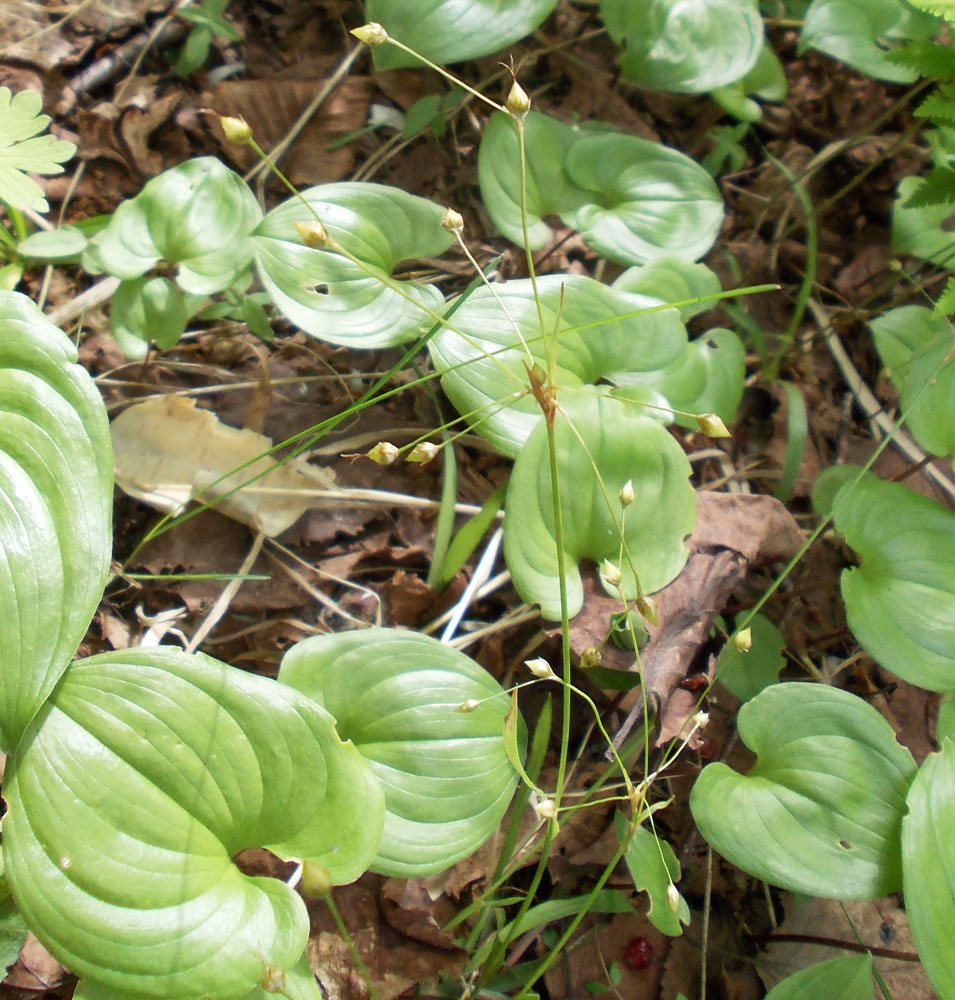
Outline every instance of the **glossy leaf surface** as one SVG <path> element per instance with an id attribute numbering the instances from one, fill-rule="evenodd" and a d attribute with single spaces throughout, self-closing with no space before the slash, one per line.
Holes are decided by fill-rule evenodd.
<path id="1" fill-rule="evenodd" d="M 584 389 L 577 393 L 561 393 L 555 423 L 569 611 L 572 617 L 581 609 L 583 593 L 578 563 L 585 558 L 599 562 L 608 559 L 622 571 L 621 588 L 627 600 L 637 597 L 637 583 L 630 561 L 646 594 L 662 588 L 679 573 L 689 554 L 682 541 L 695 525 L 696 496 L 688 481 L 690 468 L 682 449 L 659 422 L 643 415 L 637 408 L 603 393 Z M 544 618 L 560 619 L 559 576 L 546 427 L 539 421 L 514 463 L 506 501 L 504 554 L 516 588 L 524 601 L 540 604 Z M 621 558 L 621 509 L 617 494 L 629 479 L 635 491 L 635 500 L 628 508 L 622 532 L 630 558 Z"/>
<path id="2" fill-rule="evenodd" d="M 715 413 L 728 425 L 735 417 L 743 392 L 745 373 L 745 350 L 738 336 L 730 330 L 715 327 L 685 346 L 676 359 L 660 369 L 644 372 L 628 372 L 611 376 L 611 381 L 624 388 L 620 396 L 630 396 L 629 387 L 652 390 L 660 395 L 664 405 L 694 415 Z M 677 414 L 674 420 L 683 426 L 695 429 L 698 425 L 694 417 Z"/>
<path id="3" fill-rule="evenodd" d="M 111 305 L 111 325 L 113 334 L 124 353 L 129 357 L 144 357 L 151 342 L 155 342 L 159 349 L 169 349 L 177 343 L 185 330 L 189 312 L 185 297 L 169 279 L 157 276 L 149 278 L 144 276 L 122 282 L 113 297 Z"/>
<path id="4" fill-rule="evenodd" d="M 527 163 L 526 202 L 528 241 L 532 250 L 545 246 L 551 231 L 542 218 L 550 213 L 562 215 L 572 212 L 588 200 L 587 194 L 570 179 L 563 167 L 567 153 L 578 137 L 578 131 L 571 126 L 540 112 L 530 111 L 524 121 L 526 159 Z M 516 127 L 510 116 L 496 111 L 488 121 L 479 147 L 478 174 L 483 201 L 494 223 L 503 235 L 519 246 L 524 245 L 521 217 L 520 174 L 520 151 Z"/>
<path id="5" fill-rule="evenodd" d="M 444 299 L 434 287 L 410 281 L 398 281 L 389 275 L 394 265 L 406 259 L 439 255 L 446 250 L 454 238 L 439 225 L 444 211 L 436 204 L 392 187 L 368 183 L 338 183 L 311 188 L 301 193 L 304 201 L 293 197 L 269 213 L 254 234 L 257 270 L 275 305 L 288 319 L 307 333 L 337 345 L 372 348 L 392 346 L 412 340 L 432 327 L 435 320 L 424 310 L 441 311 Z M 331 236 L 365 265 L 361 268 L 336 251 L 306 247 L 294 223 L 315 223 L 316 214 Z M 400 287 L 402 294 L 388 285 Z"/>
<path id="6" fill-rule="evenodd" d="M 98 391 L 86 372 L 76 364 L 76 348 L 24 295 L 0 291 L 0 622 L 0 747 L 8 753 L 15 747 L 23 730 L 55 685 L 84 635 L 101 596 L 106 579 L 111 548 L 112 454 L 105 411 Z"/>
<path id="7" fill-rule="evenodd" d="M 907 201 L 927 183 L 923 177 L 906 177 L 899 182 L 892 215 L 892 249 L 897 253 L 911 255 L 934 263 L 949 270 L 955 270 L 955 239 L 947 227 L 951 214 L 951 205 L 946 202 L 940 204 L 915 207 L 907 205 Z"/>
<path id="8" fill-rule="evenodd" d="M 328 869 L 334 882 L 349 882 L 364 870 L 378 846 L 383 813 L 383 794 L 356 748 L 340 742 L 329 714 L 298 692 L 199 655 L 191 656 L 164 647 L 99 656 L 74 663 L 7 767 L 3 853 L 16 901 L 40 940 L 70 970 L 106 989 L 160 998 L 241 997 L 260 982 L 264 968 L 291 969 L 300 959 L 308 933 L 308 918 L 300 898 L 280 881 L 243 875 L 231 861 L 236 852 L 263 845 L 280 856 L 312 860 Z"/>
<path id="9" fill-rule="evenodd" d="M 909 67 L 900 65 L 886 58 L 886 52 L 892 45 L 909 39 L 932 38 L 940 24 L 936 18 L 914 10 L 901 0 L 814 0 L 806 14 L 801 36 L 800 49 L 813 48 L 846 63 L 861 72 L 878 79 L 904 83 L 914 81 L 918 74 Z"/>
<path id="10" fill-rule="evenodd" d="M 176 281 L 184 291 L 196 294 L 211 294 L 225 289 L 248 269 L 253 254 L 249 236 L 262 217 L 252 192 L 241 178 L 213 156 L 188 160 L 150 180 L 136 197 L 119 205 L 108 226 L 93 239 L 85 257 L 91 268 L 104 270 L 124 280 L 140 277 L 162 260 L 177 266 Z"/>
<path id="11" fill-rule="evenodd" d="M 702 301 L 677 306 L 684 322 L 716 305 L 713 301 L 708 301 L 707 297 L 716 295 L 722 291 L 718 276 L 704 264 L 688 261 L 685 257 L 665 255 L 628 269 L 618 276 L 611 287 L 649 297 L 665 303 L 679 303 L 698 298 Z"/>
<path id="12" fill-rule="evenodd" d="M 911 491 L 901 484 L 889 483 L 868 475 L 853 487 L 845 486 L 836 496 L 833 509 L 835 527 L 858 554 L 859 566 L 843 571 L 841 585 L 849 626 L 859 642 L 881 665 L 909 682 L 934 691 L 955 692 L 955 617 L 951 614 L 955 595 L 955 513 L 938 503 Z M 821 476 L 815 489 L 824 493 L 829 476 L 844 469 Z"/>
<path id="13" fill-rule="evenodd" d="M 906 909 L 923 967 L 938 995 L 945 998 L 955 996 L 955 953 L 950 945 L 955 938 L 955 841 L 950 834 L 955 822 L 955 742 L 950 738 L 942 740 L 941 752 L 928 756 L 915 779 L 907 799 L 908 813 L 902 823 L 902 852 Z"/>
<path id="14" fill-rule="evenodd" d="M 612 39 L 621 48 L 621 68 L 628 79 L 654 89 L 684 93 L 702 93 L 738 80 L 755 65 L 763 40 L 763 25 L 756 0 L 645 0 L 637 4 L 628 0 L 601 0 L 600 7 L 603 20 Z"/>
<path id="15" fill-rule="evenodd" d="M 872 956 L 868 953 L 841 957 L 817 963 L 786 978 L 767 993 L 765 1000 L 803 1000 L 810 997 L 814 1000 L 874 1000 Z"/>
<path id="16" fill-rule="evenodd" d="M 949 322 L 929 309 L 917 306 L 906 306 L 885 312 L 871 323 L 875 345 L 895 387 L 899 391 L 901 408 L 909 428 L 923 448 L 930 452 L 955 458 L 955 364 L 950 356 L 955 346 L 955 335 Z"/>
<path id="17" fill-rule="evenodd" d="M 454 329 L 441 329 L 429 343 L 433 362 L 442 375 L 442 386 L 460 413 L 467 416 L 474 429 L 506 455 L 516 456 L 541 417 L 540 405 L 528 394 L 525 343 L 534 361 L 545 366 L 546 348 L 530 280 L 512 280 L 491 290 L 478 288 L 449 319 Z M 537 280 L 547 344 L 559 321 L 556 381 L 563 388 L 572 389 L 595 382 L 614 373 L 664 367 L 675 360 L 686 343 L 686 332 L 674 309 L 616 318 L 654 305 L 656 301 L 618 291 L 585 276 L 543 276 Z"/>
<path id="18" fill-rule="evenodd" d="M 405 0 L 365 0 L 366 20 L 380 23 L 396 39 L 432 61 L 441 64 L 456 63 L 492 53 L 511 45 L 535 30 L 556 6 L 556 0 L 417 0 L 410 4 Z M 378 69 L 421 66 L 420 61 L 389 44 L 374 49 L 375 62 Z"/>
<path id="19" fill-rule="evenodd" d="M 723 220 L 723 201 L 711 176 L 691 158 L 673 149 L 633 136 L 620 133 L 581 136 L 568 152 L 565 167 L 573 182 L 590 193 L 588 202 L 564 220 L 579 230 L 590 246 L 609 259 L 622 264 L 634 264 L 675 253 L 693 261 L 703 256 L 713 245 Z"/>
<path id="20" fill-rule="evenodd" d="M 510 700 L 493 678 L 467 656 L 425 635 L 391 629 L 367 629 L 359 631 L 311 637 L 295 645 L 283 659 L 278 680 L 307 694 L 335 716 L 340 734 L 354 743 L 384 788 L 386 807 L 384 832 L 373 870 L 400 878 L 439 872 L 476 850 L 497 828 L 512 795 L 517 777 L 504 748 L 503 727 Z M 481 703 L 473 712 L 462 713 L 455 710 L 469 698 Z"/>
<path id="21" fill-rule="evenodd" d="M 868 704 L 847 692 L 817 684 L 784 683 L 770 686 L 741 708 L 738 718 L 739 737 L 759 757 L 753 768 L 743 776 L 721 762 L 706 766 L 694 785 L 689 804 L 700 831 L 714 849 L 739 868 L 776 886 L 827 898 L 874 899 L 897 890 L 901 886 L 900 828 L 907 791 L 917 769 L 910 753 L 896 742 L 891 726 Z"/>
<path id="22" fill-rule="evenodd" d="M 576 129 L 532 111 L 526 118 L 528 241 L 533 250 L 545 245 L 549 230 L 541 217 L 558 213 L 566 224 L 577 229 L 594 249 L 610 259 L 623 264 L 637 264 L 662 256 L 675 254 L 695 261 L 713 245 L 722 220 L 722 199 L 710 175 L 685 154 L 594 122 Z M 520 220 L 519 146 L 513 123 L 501 114 L 493 116 L 483 137 L 479 157 L 479 177 L 485 206 L 499 230 L 519 245 L 525 245 Z"/>

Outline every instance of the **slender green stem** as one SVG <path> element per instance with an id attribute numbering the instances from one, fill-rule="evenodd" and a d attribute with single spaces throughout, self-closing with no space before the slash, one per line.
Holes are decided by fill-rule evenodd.
<path id="1" fill-rule="evenodd" d="M 323 899 L 340 934 L 344 940 L 367 989 L 370 1000 L 377 1000 L 377 992 L 368 969 L 361 956 L 334 900 L 331 891 Z"/>

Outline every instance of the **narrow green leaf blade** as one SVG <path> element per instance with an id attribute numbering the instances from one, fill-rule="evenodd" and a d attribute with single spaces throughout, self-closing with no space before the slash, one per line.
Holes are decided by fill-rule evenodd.
<path id="1" fill-rule="evenodd" d="M 720 763 L 707 765 L 695 783 L 690 800 L 692 814 L 706 840 L 735 866 L 776 886 L 827 898 L 864 899 L 886 895 L 901 887 L 900 832 L 906 794 L 917 769 L 910 753 L 895 741 L 893 729 L 870 705 L 844 691 L 816 684 L 784 683 L 767 688 L 740 709 L 737 726 L 742 740 L 760 759 L 745 776 Z"/>
<path id="2" fill-rule="evenodd" d="M 912 785 L 907 801 L 908 813 L 902 824 L 902 856 L 906 909 L 921 961 L 930 981 L 941 998 L 955 996 L 955 953 L 950 945 L 955 938 L 955 842 L 951 835 L 955 818 L 955 743 L 950 737 L 942 741 L 941 752 L 932 755 L 924 762 Z"/>
<path id="3" fill-rule="evenodd" d="M 683 925 L 690 924 L 690 913 L 688 903 L 678 893 L 676 910 L 671 908 L 668 899 L 669 886 L 679 881 L 681 874 L 680 866 L 672 847 L 646 827 L 641 825 L 636 830 L 627 847 L 624 858 L 636 890 L 647 892 L 650 902 L 650 907 L 647 915 L 654 926 L 663 933 L 673 937 L 682 935 Z M 628 824 L 621 813 L 615 815 L 615 827 L 618 838 L 622 840 Z"/>
<path id="4" fill-rule="evenodd" d="M 0 747 L 9 753 L 60 677 L 86 631 L 105 584 L 110 557 L 112 494 L 112 453 L 105 411 L 98 391 L 86 372 L 76 364 L 76 350 L 27 297 L 11 292 L 0 292 L 0 618 L 5 626 L 0 631 Z"/>
<path id="5" fill-rule="evenodd" d="M 384 835 L 372 869 L 385 874 L 408 877 L 438 872 L 476 850 L 497 827 L 512 796 L 517 777 L 504 747 L 503 728 L 509 700 L 495 680 L 468 657 L 427 636 L 390 629 L 368 629 L 355 632 L 312 637 L 294 646 L 283 659 L 278 680 L 304 692 L 333 714 L 343 737 L 351 740 L 368 761 L 384 788 L 386 804 Z M 472 699 L 481 703 L 472 713 L 455 711 L 463 702 Z"/>
<path id="6" fill-rule="evenodd" d="M 356 749 L 339 741 L 329 714 L 298 692 L 211 660 L 163 647 L 95 657 L 73 664 L 9 765 L 5 780 L 4 856 L 15 899 L 41 941 L 70 970 L 106 989 L 160 998 L 241 997 L 259 983 L 266 966 L 289 970 L 299 961 L 309 930 L 302 900 L 281 882 L 242 875 L 231 858 L 246 847 L 264 846 L 281 856 L 310 860 L 327 868 L 334 883 L 354 880 L 377 850 L 383 815 L 382 792 Z"/>

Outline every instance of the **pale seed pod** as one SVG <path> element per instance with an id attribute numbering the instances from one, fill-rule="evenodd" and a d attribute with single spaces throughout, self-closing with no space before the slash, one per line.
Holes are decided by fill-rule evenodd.
<path id="1" fill-rule="evenodd" d="M 219 121 L 225 137 L 228 142 L 237 145 L 245 145 L 251 137 L 251 128 L 245 119 L 241 116 L 220 116 Z"/>
<path id="2" fill-rule="evenodd" d="M 716 413 L 709 413 L 698 416 L 697 420 L 698 426 L 700 431 L 707 436 L 713 438 L 726 438 L 731 436 L 722 419 Z"/>
<path id="3" fill-rule="evenodd" d="M 304 244 L 311 249 L 328 249 L 332 242 L 330 235 L 322 223 L 317 220 L 313 220 L 306 222 L 295 222 L 294 226 Z"/>
<path id="4" fill-rule="evenodd" d="M 618 496 L 622 506 L 626 507 L 633 503 L 635 499 L 635 492 L 633 487 L 632 480 L 628 479 L 626 483 L 620 489 Z"/>
<path id="5" fill-rule="evenodd" d="M 404 460 L 409 463 L 420 464 L 424 465 L 431 461 L 439 451 L 439 447 L 431 442 L 425 441 L 415 445 Z"/>
<path id="6" fill-rule="evenodd" d="M 399 454 L 399 450 L 396 446 L 389 442 L 380 442 L 367 452 L 365 456 L 377 464 L 384 466 L 391 466 L 397 459 Z"/>
<path id="7" fill-rule="evenodd" d="M 752 629 L 747 627 L 734 634 L 730 640 L 734 648 L 741 653 L 749 652 L 752 648 L 753 643 L 752 636 Z"/>
<path id="8" fill-rule="evenodd" d="M 350 33 L 363 43 L 371 47 L 376 47 L 383 44 L 389 40 L 389 35 L 382 25 L 376 22 L 369 22 L 362 26 L 352 29 Z"/>
<path id="9" fill-rule="evenodd" d="M 534 806 L 534 811 L 540 819 L 549 821 L 556 818 L 557 814 L 556 805 L 552 799 L 547 798 L 537 802 Z"/>
<path id="10" fill-rule="evenodd" d="M 455 710 L 456 713 L 463 714 L 468 714 L 476 710 L 480 705 L 480 701 L 475 699 L 467 699 L 458 706 Z"/>
<path id="11" fill-rule="evenodd" d="M 547 680 L 556 679 L 556 675 L 547 661 L 541 657 L 525 661 L 525 665 L 536 678 L 543 680 Z"/>
<path id="12" fill-rule="evenodd" d="M 680 898 L 679 892 L 674 884 L 670 882 L 666 890 L 667 903 L 669 907 L 674 914 L 677 914 L 679 910 Z"/>
<path id="13" fill-rule="evenodd" d="M 452 208 L 448 207 L 445 211 L 441 221 L 441 227 L 445 230 L 452 233 L 459 234 L 463 232 L 464 226 L 464 220 L 462 215 Z"/>
<path id="14" fill-rule="evenodd" d="M 527 94 L 515 79 L 506 100 L 505 105 L 509 113 L 518 118 L 523 119 L 531 107 L 531 100 Z"/>
<path id="15" fill-rule="evenodd" d="M 313 899 L 323 898 L 329 894 L 333 886 L 330 874 L 324 866 L 310 862 L 303 862 L 302 871 L 299 887 L 301 892 L 306 898 Z"/>
<path id="16" fill-rule="evenodd" d="M 619 586 L 622 581 L 622 574 L 619 568 L 608 560 L 606 558 L 601 565 L 601 573 L 608 585 L 614 587 Z"/>

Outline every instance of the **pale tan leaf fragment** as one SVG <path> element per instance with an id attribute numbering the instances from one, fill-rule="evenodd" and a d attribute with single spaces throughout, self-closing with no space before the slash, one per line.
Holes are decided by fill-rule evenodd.
<path id="1" fill-rule="evenodd" d="M 190 501 L 215 502 L 216 510 L 274 538 L 316 503 L 315 491 L 331 488 L 335 474 L 296 457 L 281 464 L 267 454 L 274 444 L 270 438 L 249 430 L 238 430 L 221 423 L 213 413 L 196 408 L 194 400 L 169 394 L 134 405 L 118 416 L 111 425 L 116 483 L 127 494 L 158 509 L 178 514 Z"/>

